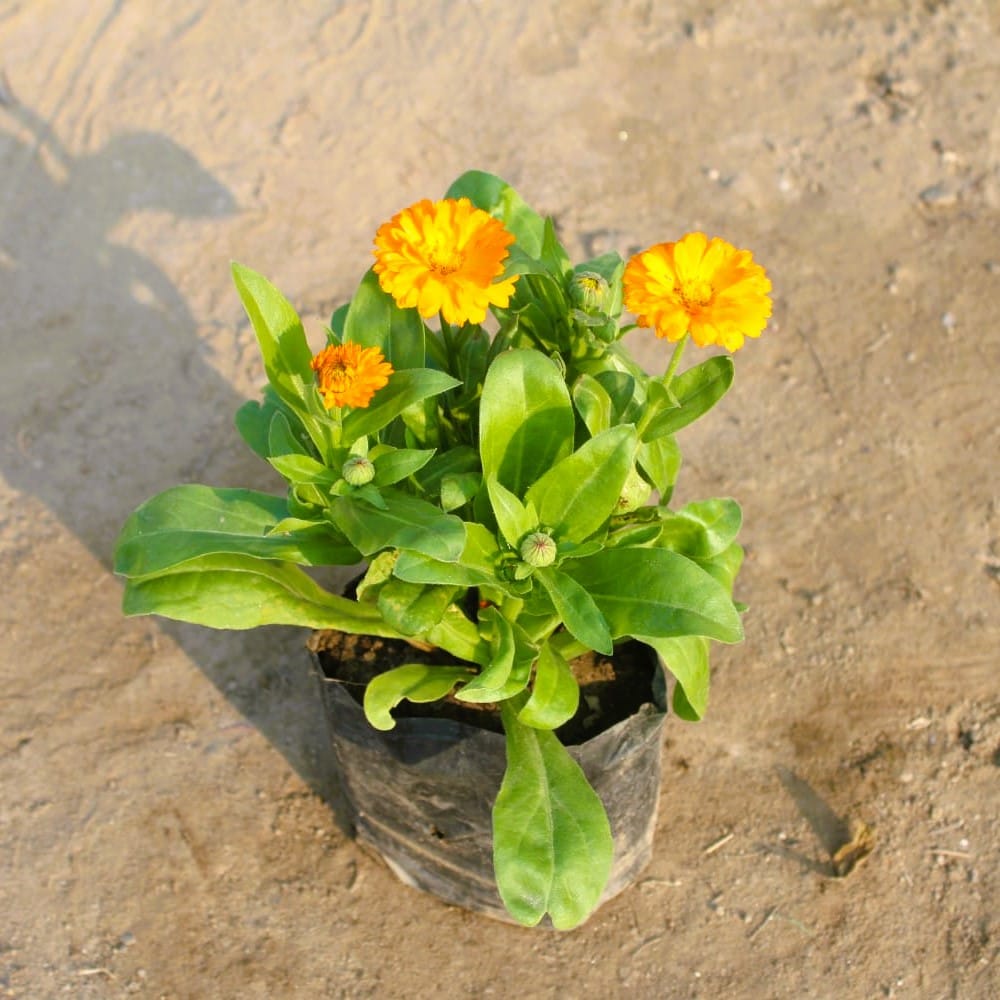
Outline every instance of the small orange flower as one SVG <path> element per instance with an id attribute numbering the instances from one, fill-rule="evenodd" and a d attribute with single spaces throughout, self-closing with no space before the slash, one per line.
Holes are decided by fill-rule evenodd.
<path id="1" fill-rule="evenodd" d="M 717 236 L 709 240 L 703 233 L 693 232 L 674 243 L 661 243 L 633 256 L 626 267 L 623 280 L 625 306 L 636 315 L 640 326 L 654 328 L 657 336 L 676 342 L 689 332 L 698 346 L 717 344 L 733 352 L 743 346 L 744 337 L 756 338 L 761 334 L 771 313 L 771 283 L 762 267 L 754 262 L 750 251 L 737 249 Z"/>
<path id="2" fill-rule="evenodd" d="M 378 347 L 363 348 L 360 344 L 348 342 L 341 345 L 332 345 L 325 348 L 312 358 L 311 367 L 317 374 L 318 388 L 328 409 L 344 406 L 363 408 L 368 406 L 374 393 L 386 385 L 393 370 Z"/>
<path id="3" fill-rule="evenodd" d="M 505 308 L 513 294 L 517 275 L 494 283 L 503 273 L 509 245 L 516 239 L 499 220 L 473 205 L 468 198 L 433 201 L 425 199 L 405 209 L 378 228 L 375 238 L 375 269 L 381 287 L 403 308 L 416 307 L 421 316 L 427 318 L 440 311 L 446 321 L 454 324 L 483 322 L 489 305 Z"/>

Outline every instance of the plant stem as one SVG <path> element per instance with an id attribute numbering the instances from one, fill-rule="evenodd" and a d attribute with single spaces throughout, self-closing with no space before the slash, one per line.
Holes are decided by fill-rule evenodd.
<path id="1" fill-rule="evenodd" d="M 665 388 L 669 389 L 671 383 L 678 367 L 690 334 L 686 332 L 683 337 L 678 341 L 675 347 L 667 370 L 662 379 L 662 383 Z"/>

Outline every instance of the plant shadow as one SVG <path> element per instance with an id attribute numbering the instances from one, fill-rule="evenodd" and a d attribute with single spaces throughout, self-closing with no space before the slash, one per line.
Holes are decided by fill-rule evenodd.
<path id="1" fill-rule="evenodd" d="M 795 804 L 800 814 L 806 821 L 826 856 L 826 860 L 817 860 L 793 848 L 792 844 L 768 845 L 766 849 L 770 852 L 795 861 L 805 869 L 829 878 L 836 877 L 846 873 L 838 870 L 836 860 L 844 848 L 852 842 L 851 828 L 847 820 L 837 814 L 825 800 L 802 778 L 787 768 L 778 765 L 775 770 L 782 785 Z"/>
<path id="2" fill-rule="evenodd" d="M 177 219 L 222 219 L 239 211 L 233 195 L 193 155 L 164 134 L 140 130 L 116 136 L 93 154 L 75 155 L 63 146 L 50 127 L 5 86 L 0 94 L 0 171 L 7 182 L 0 203 L 0 280 L 6 309 L 0 332 L 1 356 L 15 360 L 0 377 L 0 422 L 7 432 L 0 448 L 0 474 L 14 490 L 38 498 L 109 571 L 116 534 L 130 511 L 149 496 L 176 483 L 208 479 L 275 491 L 278 483 L 239 440 L 231 420 L 242 400 L 211 365 L 187 301 L 155 261 L 114 239 L 114 229 L 135 212 L 160 212 Z M 204 629 L 158 619 L 158 627 L 190 657 L 242 715 L 278 749 L 304 781 L 333 807 L 338 824 L 346 830 L 333 775 L 317 682 L 309 670 L 303 635 L 299 657 L 288 656 L 289 629 L 278 627 L 208 638 Z"/>

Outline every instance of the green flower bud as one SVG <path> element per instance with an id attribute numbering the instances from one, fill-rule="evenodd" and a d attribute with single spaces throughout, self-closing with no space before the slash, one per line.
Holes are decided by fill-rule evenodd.
<path id="1" fill-rule="evenodd" d="M 606 313 L 611 303 L 610 287 L 606 279 L 600 274 L 590 271 L 582 271 L 575 275 L 570 286 L 570 298 L 573 306 L 588 314 Z"/>
<path id="2" fill-rule="evenodd" d="M 632 512 L 645 504 L 652 492 L 652 488 L 641 476 L 633 466 L 622 488 L 621 494 L 616 505 L 615 514 L 623 514 Z"/>
<path id="3" fill-rule="evenodd" d="M 363 456 L 356 455 L 349 458 L 342 467 L 341 473 L 345 481 L 353 486 L 360 486 L 370 483 L 375 477 L 375 467 L 369 459 Z"/>
<path id="4" fill-rule="evenodd" d="M 524 538 L 520 546 L 520 554 L 522 559 L 531 566 L 537 568 L 546 567 L 552 565 L 557 555 L 557 547 L 555 542 L 549 535 L 542 532 L 533 532 Z"/>

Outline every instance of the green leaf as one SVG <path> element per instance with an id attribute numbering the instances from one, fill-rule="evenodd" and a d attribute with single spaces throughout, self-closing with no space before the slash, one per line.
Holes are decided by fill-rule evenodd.
<path id="1" fill-rule="evenodd" d="M 680 406 L 662 411 L 652 420 L 643 432 L 643 441 L 652 441 L 664 435 L 671 434 L 689 424 L 711 409 L 726 392 L 732 383 L 734 375 L 734 365 L 731 357 L 719 355 L 687 370 L 673 380 L 670 387 Z"/>
<path id="2" fill-rule="evenodd" d="M 428 703 L 447 696 L 457 683 L 469 676 L 468 668 L 461 666 L 444 666 L 417 664 L 405 664 L 373 677 L 367 685 L 364 697 L 364 710 L 369 723 L 378 730 L 387 731 L 395 727 L 395 722 L 390 713 L 404 698 L 415 703 Z"/>
<path id="3" fill-rule="evenodd" d="M 493 810 L 494 864 L 499 892 L 508 912 L 521 923 L 533 927 L 548 912 L 555 928 L 563 930 L 577 926 L 596 908 L 611 872 L 613 841 L 605 809 L 578 765 L 552 732 L 531 728 L 518 721 L 514 709 L 505 703 L 501 706 L 507 741 L 507 769 Z"/>
<path id="4" fill-rule="evenodd" d="M 510 546 L 516 549 L 524 536 L 538 527 L 538 517 L 532 505 L 523 505 L 519 499 L 495 479 L 491 478 L 486 483 L 492 508 L 496 517 L 498 526 Z"/>
<path id="5" fill-rule="evenodd" d="M 573 561 L 563 566 L 590 595 L 606 619 L 613 637 L 640 635 L 658 637 L 703 635 L 728 643 L 740 642 L 744 635 L 740 617 L 724 587 L 700 566 L 680 554 L 661 548 L 612 548 L 586 558 Z"/>
<path id="6" fill-rule="evenodd" d="M 501 585 L 495 573 L 495 567 L 500 555 L 500 549 L 493 534 L 480 524 L 470 522 L 465 525 L 465 542 L 459 558 L 454 561 L 444 561 L 414 552 L 401 552 L 393 572 L 398 578 L 415 583 L 429 583 L 465 587 Z"/>
<path id="7" fill-rule="evenodd" d="M 184 564 L 179 570 L 126 582 L 122 609 L 126 615 L 158 614 L 173 619 L 220 629 L 249 629 L 263 625 L 280 624 L 402 638 L 400 634 L 386 625 L 376 608 L 331 594 L 320 587 L 304 571 L 293 565 L 239 555 L 223 554 L 204 556 Z"/>
<path id="8" fill-rule="evenodd" d="M 442 509 L 448 512 L 458 509 L 475 498 L 482 485 L 482 478 L 480 474 L 471 472 L 454 475 L 446 475 L 440 483 L 440 498 Z"/>
<path id="9" fill-rule="evenodd" d="M 515 237 L 520 247 L 528 254 L 536 259 L 541 256 L 545 232 L 545 220 L 526 204 L 513 188 L 497 176 L 481 171 L 473 170 L 462 174 L 449 188 L 445 197 L 458 199 L 465 196 L 476 206 L 499 218 Z"/>
<path id="10" fill-rule="evenodd" d="M 425 634 L 423 638 L 432 645 L 446 650 L 457 658 L 466 662 L 484 665 L 489 662 L 490 654 L 488 645 L 483 641 L 475 624 L 470 621 L 456 605 L 452 604 L 447 608 L 442 620 Z"/>
<path id="11" fill-rule="evenodd" d="M 687 721 L 700 721 L 707 708 L 710 678 L 709 661 L 709 640 L 701 636 L 689 636 L 668 638 L 660 637 L 636 636 L 639 641 L 648 645 L 656 651 L 663 665 L 677 680 L 673 698 L 673 707 L 676 714 Z"/>
<path id="12" fill-rule="evenodd" d="M 490 659 L 481 673 L 468 683 L 455 696 L 458 700 L 482 704 L 493 701 L 500 701 L 524 689 L 530 675 L 532 657 L 528 661 L 528 670 L 522 670 L 524 683 L 507 695 L 503 694 L 504 688 L 510 678 L 517 646 L 512 625 L 494 608 L 486 608 L 479 616 L 481 632 L 485 632 L 490 646 Z"/>
<path id="13" fill-rule="evenodd" d="M 673 436 L 664 436 L 649 442 L 640 442 L 637 452 L 637 460 L 640 467 L 652 485 L 659 491 L 661 504 L 669 501 L 681 464 L 681 452 Z"/>
<path id="14" fill-rule="evenodd" d="M 527 488 L 555 463 L 573 452 L 574 414 L 564 379 L 559 369 L 553 361 L 534 350 L 514 350 L 500 355 L 492 364 L 485 380 L 480 409 L 480 452 L 484 477 L 494 478 L 517 496 L 523 496 Z"/>
<path id="15" fill-rule="evenodd" d="M 543 239 L 539 255 L 539 259 L 552 274 L 566 278 L 572 273 L 572 266 L 569 256 L 557 236 L 552 218 L 545 218 L 544 222 Z"/>
<path id="16" fill-rule="evenodd" d="M 612 403 L 609 395 L 597 379 L 587 374 L 581 374 L 572 387 L 572 396 L 574 404 L 589 433 L 593 437 L 610 427 L 612 420 Z"/>
<path id="17" fill-rule="evenodd" d="M 327 467 L 320 462 L 308 456 L 299 454 L 273 454 L 267 461 L 289 482 L 297 484 L 305 484 L 332 485 L 342 478 L 340 471 L 335 471 Z"/>
<path id="18" fill-rule="evenodd" d="M 388 509 L 380 510 L 352 496 L 338 497 L 330 508 L 329 515 L 338 528 L 363 555 L 369 556 L 383 549 L 391 548 L 419 552 L 434 559 L 450 562 L 459 559 L 465 544 L 465 526 L 458 517 L 444 514 L 433 505 L 389 488 L 382 492 Z"/>
<path id="19" fill-rule="evenodd" d="M 268 450 L 270 456 L 293 455 L 308 455 L 310 451 L 308 444 L 308 436 L 304 440 L 296 435 L 286 412 L 278 408 L 273 412 L 268 430 Z"/>
<path id="20" fill-rule="evenodd" d="M 743 548 L 739 543 L 733 542 L 730 546 L 710 559 L 698 560 L 699 564 L 723 586 L 732 595 L 735 579 L 743 562 L 744 554 Z M 746 605 L 736 602 L 737 610 L 746 611 Z"/>
<path id="21" fill-rule="evenodd" d="M 269 447 L 269 430 L 272 418 L 279 411 L 274 401 L 266 398 L 262 401 L 250 400 L 241 405 L 236 412 L 234 422 L 239 434 L 255 454 L 266 460 L 271 454 Z"/>
<path id="22" fill-rule="evenodd" d="M 360 553 L 330 526 L 320 525 L 315 532 L 299 531 L 292 535 L 271 533 L 289 514 L 286 499 L 244 489 L 219 489 L 201 485 L 187 484 L 170 489 L 152 498 L 136 509 L 123 526 L 115 551 L 115 573 L 129 577 L 140 577 L 158 573 L 202 556 L 218 553 L 232 553 L 310 565 L 351 564 L 359 561 Z"/>
<path id="23" fill-rule="evenodd" d="M 328 337 L 328 345 L 339 345 L 343 343 L 346 318 L 352 303 L 348 302 L 336 308 L 332 314 L 329 322 Z"/>
<path id="24" fill-rule="evenodd" d="M 537 661 L 533 689 L 528 701 L 518 714 L 518 720 L 525 725 L 538 729 L 554 730 L 573 717 L 579 704 L 580 689 L 568 663 L 549 643 L 545 643 L 540 649 Z"/>
<path id="25" fill-rule="evenodd" d="M 632 467 L 637 445 L 636 429 L 629 425 L 619 425 L 601 433 L 585 442 L 579 449 L 553 466 L 526 491 L 526 502 L 534 505 L 541 524 L 548 526 L 557 541 L 564 538 L 574 542 L 582 542 L 600 529 L 614 512 L 624 484 Z"/>
<path id="26" fill-rule="evenodd" d="M 478 451 L 470 446 L 460 445 L 438 453 L 421 469 L 415 475 L 416 481 L 423 492 L 429 495 L 435 495 L 440 492 L 443 480 L 449 476 L 457 476 L 468 473 L 479 473 L 480 467 Z"/>
<path id="27" fill-rule="evenodd" d="M 314 392 L 313 374 L 310 365 L 312 354 L 307 343 L 301 322 L 293 307 L 267 279 L 248 268 L 234 262 L 232 266 L 233 279 L 258 341 L 269 382 L 279 397 L 299 413 L 307 408 L 307 394 Z"/>
<path id="28" fill-rule="evenodd" d="M 574 637 L 589 648 L 610 655 L 613 651 L 613 643 L 607 620 L 586 590 L 569 575 L 553 568 L 549 567 L 536 570 L 534 575 L 542 585 L 566 628 Z"/>
<path id="29" fill-rule="evenodd" d="M 709 560 L 730 547 L 740 530 L 742 519 L 741 509 L 736 501 L 729 498 L 716 498 L 690 503 L 675 512 L 664 511 L 662 515 L 663 521 L 659 544 L 698 561 Z"/>
<path id="30" fill-rule="evenodd" d="M 351 301 L 344 325 L 343 340 L 360 344 L 366 347 L 378 347 L 396 371 L 423 368 L 425 364 L 425 337 L 428 331 L 416 308 L 404 309 L 397 307 L 391 295 L 383 291 L 374 270 L 368 270 Z"/>
<path id="31" fill-rule="evenodd" d="M 426 465 L 434 455 L 434 449 L 423 450 L 411 449 L 393 449 L 385 451 L 373 458 L 376 471 L 374 481 L 377 486 L 385 486 L 394 484 L 414 474 Z"/>
<path id="32" fill-rule="evenodd" d="M 386 581 L 379 591 L 377 599 L 377 606 L 386 622 L 393 628 L 408 636 L 427 632 L 441 621 L 446 610 L 459 592 L 459 588 L 409 583 L 396 578 Z"/>
<path id="33" fill-rule="evenodd" d="M 593 375 L 607 394 L 612 404 L 612 424 L 635 422 L 641 416 L 641 408 L 636 389 L 636 377 L 629 373 L 614 369 L 604 369 Z"/>
<path id="34" fill-rule="evenodd" d="M 343 420 L 343 439 L 346 444 L 351 444 L 359 437 L 372 435 L 387 425 L 406 408 L 426 398 L 434 396 L 460 385 L 458 381 L 445 373 L 430 369 L 406 369 L 395 372 L 389 379 L 388 384 L 376 393 L 370 406 L 351 410 Z"/>

